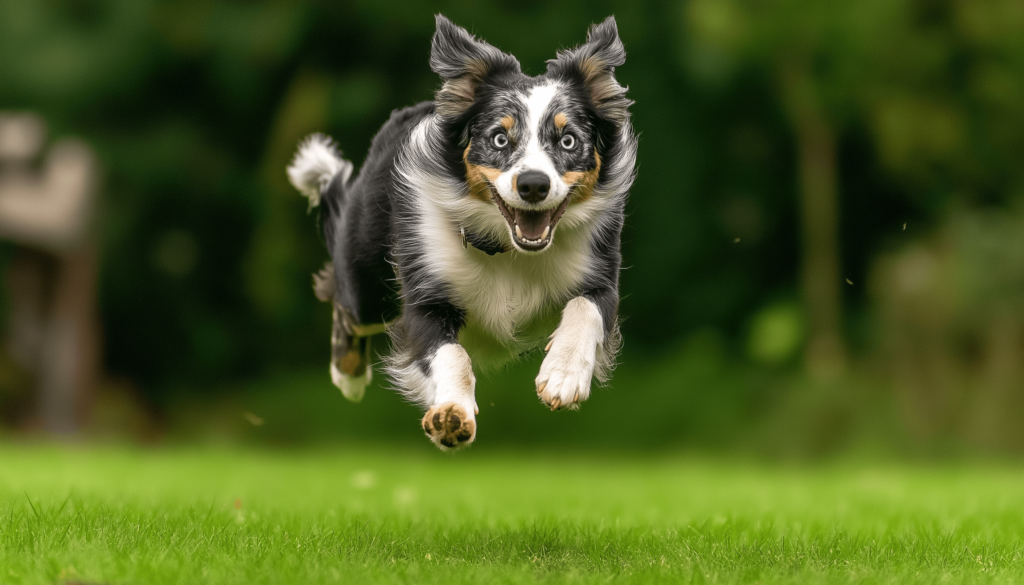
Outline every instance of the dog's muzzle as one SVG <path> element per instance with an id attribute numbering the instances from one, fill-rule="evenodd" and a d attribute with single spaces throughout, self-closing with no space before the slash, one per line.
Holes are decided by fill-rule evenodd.
<path id="1" fill-rule="evenodd" d="M 569 200 L 568 195 L 557 207 L 540 210 L 524 209 L 508 206 L 502 198 L 495 193 L 494 201 L 510 226 L 515 244 L 520 248 L 527 251 L 539 251 L 545 249 L 551 242 L 555 227 L 565 210 Z M 547 174 L 537 171 L 528 171 L 519 175 L 516 181 L 516 188 L 520 198 L 529 203 L 539 203 L 547 199 L 551 189 L 550 179 Z"/>

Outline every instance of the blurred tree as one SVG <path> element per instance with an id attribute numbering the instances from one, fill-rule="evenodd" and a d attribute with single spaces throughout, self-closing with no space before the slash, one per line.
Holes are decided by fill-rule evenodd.
<path id="1" fill-rule="evenodd" d="M 835 378 L 844 368 L 846 353 L 843 337 L 838 206 L 839 187 L 837 135 L 842 117 L 860 97 L 854 88 L 873 84 L 871 67 L 864 67 L 872 54 L 869 46 L 888 25 L 893 3 L 884 1 L 832 4 L 810 0 L 744 1 L 692 0 L 686 14 L 694 45 L 690 51 L 721 54 L 722 60 L 752 63 L 773 73 L 775 87 L 788 118 L 795 141 L 803 246 L 802 290 L 811 322 L 805 360 L 810 371 L 821 378 Z"/>
<path id="2" fill-rule="evenodd" d="M 894 374 L 908 427 L 922 440 L 933 441 L 956 436 L 990 447 L 1020 444 L 1019 425 L 1005 423 L 1006 413 L 1020 413 L 1017 364 L 1024 362 L 1016 297 L 1006 285 L 1019 279 L 1015 219 L 974 211 L 979 207 L 1019 205 L 1024 176 L 1021 132 L 1007 129 L 1020 127 L 1024 97 L 1024 6 L 1017 2 L 982 0 L 969 2 L 910 0 L 827 4 L 800 0 L 707 2 L 695 0 L 687 5 L 694 53 L 719 54 L 720 71 L 735 72 L 745 65 L 772 72 L 774 90 L 788 115 L 796 145 L 803 228 L 803 291 L 812 326 L 806 361 L 811 373 L 834 374 L 843 354 L 833 350 L 841 322 L 837 200 L 843 180 L 841 136 L 861 131 L 869 135 L 882 168 L 944 227 L 926 246 L 912 245 L 880 262 L 874 276 L 885 362 Z"/>
<path id="3" fill-rule="evenodd" d="M 950 180 L 969 181 L 971 171 L 987 165 L 965 151 L 965 120 L 979 110 L 990 114 L 994 108 L 959 101 L 951 90 L 971 85 L 956 77 L 963 66 L 990 49 L 966 50 L 963 35 L 1004 50 L 1008 47 L 992 40 L 1014 38 L 1011 34 L 980 35 L 978 23 L 1015 10 L 1001 0 L 964 3 L 916 0 L 874 0 L 835 4 L 801 0 L 750 1 L 744 0 L 694 0 L 688 4 L 687 19 L 692 36 L 691 52 L 719 54 L 727 72 L 748 65 L 772 72 L 774 89 L 791 125 L 797 153 L 803 248 L 802 289 L 811 322 L 806 356 L 810 372 L 833 378 L 842 368 L 846 356 L 842 333 L 842 277 L 838 213 L 842 169 L 838 169 L 840 137 L 863 121 L 884 163 L 899 176 L 910 179 L 916 190 L 933 193 L 951 190 Z M 1009 79 L 996 66 L 982 69 L 986 79 Z M 992 80 L 986 89 L 997 85 L 1005 106 L 1007 84 Z M 924 204 L 935 205 L 940 196 Z M 1006 23 L 996 26 L 1009 32 Z M 948 165 L 953 174 L 941 170 Z"/>
<path id="4" fill-rule="evenodd" d="M 1024 118 L 1024 4 L 1000 0 L 981 0 L 973 2 L 937 2 L 917 8 L 914 34 L 904 38 L 929 55 L 928 66 L 911 70 L 900 53 L 888 65 L 894 69 L 902 65 L 903 89 L 875 99 L 872 123 L 883 165 L 915 194 L 942 211 L 939 229 L 880 257 L 875 266 L 872 286 L 879 323 L 880 359 L 894 381 L 904 420 L 913 437 L 923 446 L 934 447 L 955 438 L 982 449 L 1022 452 L 1024 442 L 1019 418 L 1023 408 L 1022 365 L 1024 361 L 1024 301 L 1020 298 L 1024 261 L 1021 238 L 1024 197 L 1024 138 L 1019 130 Z"/>

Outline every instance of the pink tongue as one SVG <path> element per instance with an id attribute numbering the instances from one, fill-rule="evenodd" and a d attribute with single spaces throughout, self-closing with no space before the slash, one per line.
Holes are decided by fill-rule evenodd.
<path id="1" fill-rule="evenodd" d="M 551 214 L 551 210 L 541 211 L 533 211 L 517 210 L 515 214 L 515 221 L 519 225 L 523 238 L 531 240 L 536 240 L 541 238 L 545 229 L 550 225 Z"/>

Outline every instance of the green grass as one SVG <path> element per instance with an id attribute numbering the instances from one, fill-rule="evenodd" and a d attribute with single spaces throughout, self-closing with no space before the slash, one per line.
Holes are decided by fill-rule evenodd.
<path id="1" fill-rule="evenodd" d="M 0 583 L 413 583 L 801 583 L 818 582 L 901 583 L 1020 582 L 1024 575 L 1024 470 L 1005 467 L 784 467 L 663 455 L 610 455 L 544 450 L 544 455 L 478 450 L 450 457 L 424 449 L 281 451 L 193 449 L 134 450 L 109 447 L 42 447 L 5 444 L 0 449 Z"/>

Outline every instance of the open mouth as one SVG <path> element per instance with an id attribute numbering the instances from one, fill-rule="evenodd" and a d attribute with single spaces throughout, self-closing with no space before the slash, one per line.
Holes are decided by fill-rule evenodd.
<path id="1" fill-rule="evenodd" d="M 493 198 L 497 206 L 508 223 L 512 233 L 513 239 L 517 246 L 527 251 L 539 251 L 545 249 L 551 242 L 555 226 L 563 214 L 570 198 L 566 197 L 560 205 L 554 208 L 543 210 L 530 210 L 508 207 L 500 195 L 492 192 Z"/>

